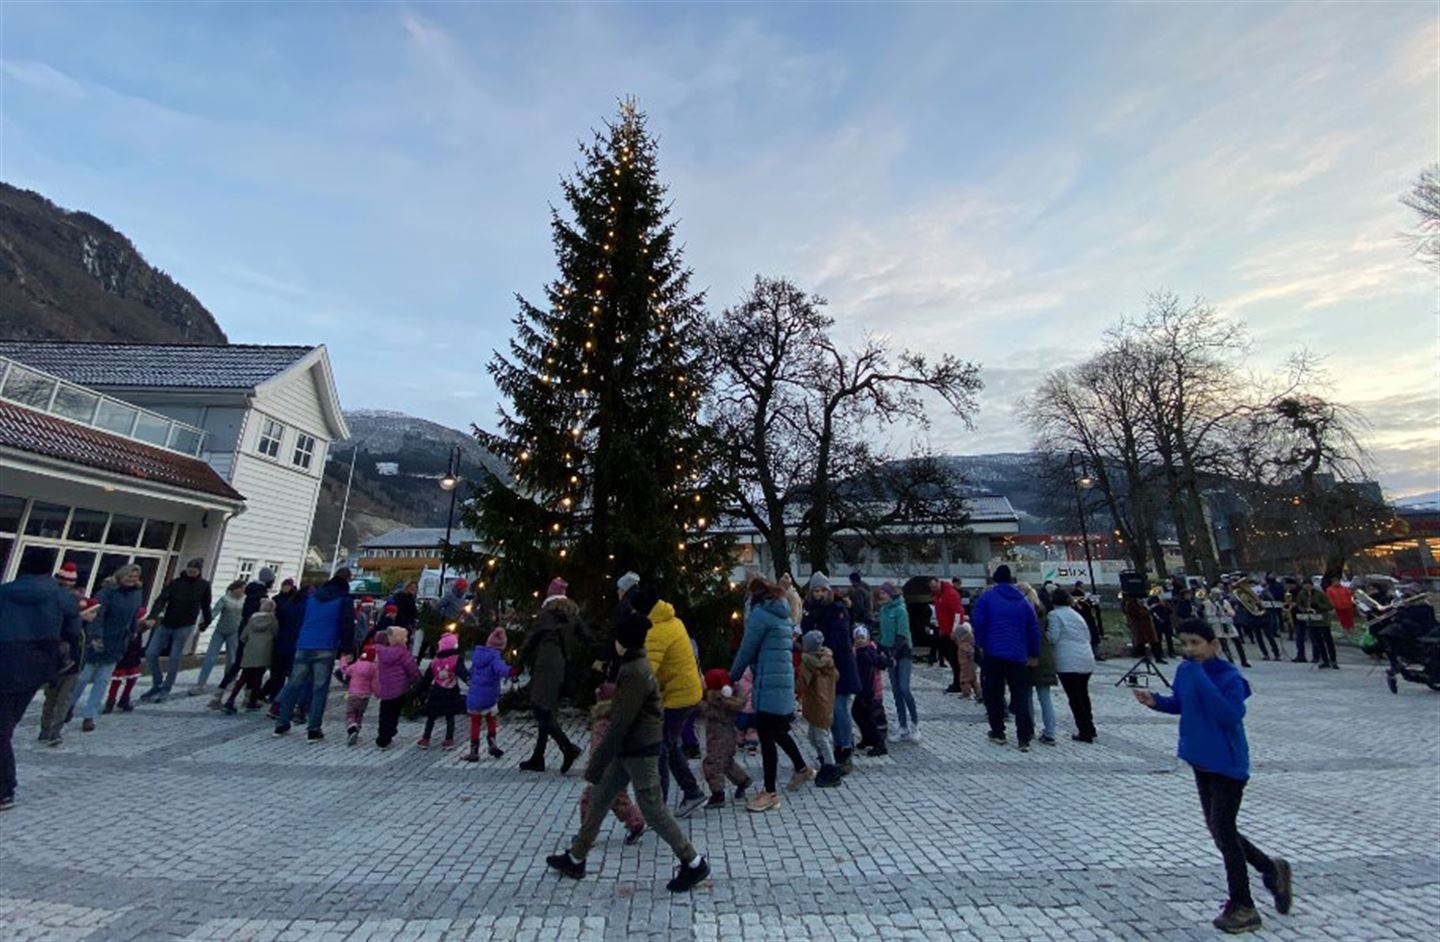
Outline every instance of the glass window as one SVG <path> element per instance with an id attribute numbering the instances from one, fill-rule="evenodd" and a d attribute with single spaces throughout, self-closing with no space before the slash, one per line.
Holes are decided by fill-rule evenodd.
<path id="1" fill-rule="evenodd" d="M 261 454 L 271 458 L 277 458 L 279 453 L 283 434 L 283 426 L 271 419 L 267 418 L 262 420 L 261 431 L 257 450 Z"/>
<path id="2" fill-rule="evenodd" d="M 148 599 L 155 584 L 155 580 L 160 561 L 158 557 L 150 556 L 136 556 L 134 562 L 141 567 L 142 581 L 142 598 Z"/>
<path id="3" fill-rule="evenodd" d="M 172 522 L 150 519 L 146 524 L 140 545 L 145 548 L 165 550 L 169 548 L 174 525 Z"/>
<path id="4" fill-rule="evenodd" d="M 57 547 L 31 544 L 24 547 L 20 564 L 27 572 L 30 565 L 38 560 L 42 564 L 50 571 L 54 571 L 58 559 L 59 551 Z"/>
<path id="5" fill-rule="evenodd" d="M 20 521 L 23 515 L 25 503 L 25 499 L 6 495 L 0 495 L 0 532 L 13 533 L 18 532 Z"/>
<path id="6" fill-rule="evenodd" d="M 164 580 L 166 584 L 174 579 L 178 568 L 178 556 L 173 553 L 169 555 L 166 565 Z"/>
<path id="7" fill-rule="evenodd" d="M 12 401 L 41 410 L 47 409 L 56 386 L 56 380 L 12 364 L 0 395 Z"/>
<path id="8" fill-rule="evenodd" d="M 301 433 L 297 435 L 295 446 L 292 459 L 293 464 L 307 470 L 311 467 L 316 443 L 316 439 L 310 435 Z"/>
<path id="9" fill-rule="evenodd" d="M 144 522 L 143 518 L 117 514 L 112 519 L 105 542 L 109 545 L 134 547 L 139 539 Z"/>
<path id="10" fill-rule="evenodd" d="M 202 436 L 198 430 L 177 424 L 172 427 L 170 446 L 173 449 L 189 455 L 199 455 Z"/>
<path id="11" fill-rule="evenodd" d="M 56 415 L 89 425 L 93 419 L 100 397 L 95 394 L 79 388 L 62 384 L 57 391 L 51 411 Z"/>
<path id="12" fill-rule="evenodd" d="M 97 586 L 106 579 L 113 575 L 118 568 L 129 563 L 131 556 L 127 553 L 106 553 L 101 555 L 99 563 L 96 569 L 96 577 L 95 581 Z"/>
<path id="13" fill-rule="evenodd" d="M 12 537 L 0 537 L 0 578 L 3 578 L 9 559 L 10 554 L 15 542 Z"/>
<path id="14" fill-rule="evenodd" d="M 138 413 L 137 409 L 112 400 L 102 400 L 99 405 L 94 422 L 96 427 L 118 434 L 127 436 L 131 434 Z"/>
<path id="15" fill-rule="evenodd" d="M 35 501 L 32 506 L 25 530 L 26 535 L 57 539 L 62 536 L 70 508 L 65 506 Z"/>
<path id="16" fill-rule="evenodd" d="M 72 548 L 65 551 L 64 562 L 75 564 L 77 571 L 77 587 L 89 593 L 90 580 L 98 554 L 94 551 L 78 550 Z M 99 591 L 97 585 L 95 591 Z"/>
<path id="17" fill-rule="evenodd" d="M 149 413 L 139 413 L 132 436 L 145 442 L 160 446 L 165 446 L 167 442 L 171 423 L 168 419 Z"/>
<path id="18" fill-rule="evenodd" d="M 237 580 L 243 581 L 247 583 L 251 581 L 257 565 L 257 560 L 253 559 L 240 559 L 238 563 Z"/>
<path id="19" fill-rule="evenodd" d="M 178 525 L 177 531 L 174 539 L 173 548 L 177 553 L 182 550 L 186 535 L 186 525 L 182 523 Z"/>
<path id="20" fill-rule="evenodd" d="M 102 541 L 109 516 L 108 513 L 81 508 L 76 508 L 72 517 L 68 530 L 67 539 L 73 542 L 98 543 Z"/>

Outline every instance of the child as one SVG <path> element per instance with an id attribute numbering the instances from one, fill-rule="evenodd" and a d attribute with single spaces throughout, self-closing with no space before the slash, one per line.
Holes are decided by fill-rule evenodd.
<path id="1" fill-rule="evenodd" d="M 229 695 L 224 706 L 224 712 L 232 716 L 236 713 L 235 702 L 242 687 L 248 691 L 245 708 L 249 713 L 260 709 L 259 697 L 265 672 L 270 667 L 274 642 L 279 627 L 274 599 L 266 598 L 260 602 L 258 611 L 252 615 L 240 633 L 239 643 L 242 650 L 239 676 L 232 684 Z"/>
<path id="2" fill-rule="evenodd" d="M 799 687 L 803 716 L 809 726 L 808 735 L 811 745 L 817 750 L 821 768 L 814 781 L 817 787 L 836 787 L 841 784 L 841 773 L 836 765 L 830 729 L 833 723 L 835 691 L 839 675 L 831 651 L 823 645 L 823 635 L 816 629 L 803 634 Z"/>
<path id="3" fill-rule="evenodd" d="M 756 711 L 754 701 L 754 680 L 752 668 L 746 667 L 736 688 L 745 694 L 745 703 L 741 712 L 737 715 L 735 723 L 738 733 L 748 755 L 756 755 L 759 744 L 758 731 L 756 725 Z"/>
<path id="4" fill-rule="evenodd" d="M 463 757 L 466 762 L 479 762 L 479 732 L 482 716 L 485 720 L 489 755 L 494 758 L 501 758 L 504 754 L 497 744 L 498 720 L 498 702 L 503 681 L 510 676 L 510 669 L 502 657 L 509 638 L 504 628 L 497 627 L 488 636 L 485 644 L 474 651 L 466 700 L 466 708 L 469 715 L 470 751 Z"/>
<path id="5" fill-rule="evenodd" d="M 146 647 L 146 630 L 144 622 L 147 609 L 142 605 L 137 613 L 135 626 L 129 638 L 124 652 L 111 675 L 110 685 L 103 713 L 111 714 L 117 705 L 122 712 L 132 712 L 134 708 L 131 702 L 131 695 L 140 675 Z"/>
<path id="6" fill-rule="evenodd" d="M 429 747 L 436 719 L 444 717 L 446 724 L 446 735 L 441 748 L 447 752 L 454 748 L 455 717 L 465 711 L 465 702 L 458 685 L 460 680 L 469 681 L 469 668 L 461 661 L 457 634 L 446 632 L 439 638 L 436 654 L 425 671 L 423 683 L 428 692 L 424 695 L 426 723 L 423 734 L 417 744 L 418 748 L 425 749 Z"/>
<path id="7" fill-rule="evenodd" d="M 668 844 L 681 863 L 676 875 L 666 886 L 671 893 L 688 892 L 711 875 L 708 861 L 689 842 L 666 806 L 661 793 L 658 761 L 663 745 L 663 709 L 659 685 L 646 655 L 645 640 L 650 628 L 650 618 L 632 611 L 620 617 L 615 629 L 615 649 L 621 658 L 610 715 L 611 727 L 593 752 L 583 777 L 594 787 L 593 798 L 568 852 L 547 856 L 546 865 L 572 880 L 585 877 L 585 859 L 597 837 L 604 815 L 614 799 L 632 782 L 643 819 Z"/>
<path id="8" fill-rule="evenodd" d="M 736 718 L 745 705 L 746 694 L 732 688 L 728 672 L 722 669 L 712 669 L 704 674 L 705 692 L 702 707 L 706 722 L 706 748 L 702 766 L 703 775 L 712 792 L 706 807 L 723 807 L 725 803 L 725 781 L 727 777 L 736 787 L 735 800 L 743 800 L 752 778 L 735 761 L 738 744 Z"/>
<path id="9" fill-rule="evenodd" d="M 596 702 L 591 711 L 591 734 L 589 740 L 589 750 L 592 760 L 596 751 L 611 727 L 611 711 L 616 685 L 608 680 L 596 689 Z M 645 821 L 637 806 L 631 801 L 627 792 L 623 788 L 611 803 L 610 810 L 626 828 L 625 845 L 635 845 L 641 838 L 645 830 Z M 580 798 L 580 815 L 582 826 L 588 811 L 593 786 L 587 783 Z"/>
<path id="10" fill-rule="evenodd" d="M 960 623 L 954 633 L 954 639 L 957 646 L 959 665 L 959 696 L 963 699 L 972 697 L 976 703 L 982 702 L 981 690 L 976 668 L 975 653 L 975 641 L 972 623 L 967 620 Z"/>
<path id="11" fill-rule="evenodd" d="M 376 746 L 387 750 L 397 733 L 401 709 L 405 695 L 420 679 L 420 670 L 406 646 L 409 640 L 408 631 L 398 626 L 374 634 L 377 670 L 374 686 L 375 694 L 380 700 Z"/>
<path id="12" fill-rule="evenodd" d="M 1269 858 L 1238 832 L 1236 820 L 1249 774 L 1248 748 L 1243 722 L 1250 687 L 1233 663 L 1217 657 L 1219 646 L 1212 627 L 1202 619 L 1183 620 L 1178 628 L 1184 658 L 1175 675 L 1173 696 L 1158 695 L 1143 689 L 1134 690 L 1135 699 L 1151 709 L 1180 716 L 1178 755 L 1192 766 L 1207 826 L 1225 862 L 1229 898 L 1213 925 L 1227 934 L 1257 930 L 1262 924 L 1251 897 L 1247 863 L 1259 870 L 1280 914 L 1289 914 L 1292 902 L 1291 867 L 1283 858 Z"/>
<path id="13" fill-rule="evenodd" d="M 357 744 L 370 699 L 376 695 L 376 680 L 378 673 L 376 646 L 373 642 L 363 646 L 359 657 L 352 662 L 347 655 L 341 657 L 340 678 L 347 685 L 346 714 L 347 745 L 353 746 Z"/>
<path id="14" fill-rule="evenodd" d="M 852 706 L 852 716 L 861 733 L 861 742 L 856 748 L 868 747 L 867 756 L 876 757 L 888 754 L 886 743 L 887 724 L 883 704 L 883 679 L 885 670 L 889 668 L 889 658 L 871 641 L 869 629 L 862 625 L 853 630 L 853 644 L 861 686 Z"/>

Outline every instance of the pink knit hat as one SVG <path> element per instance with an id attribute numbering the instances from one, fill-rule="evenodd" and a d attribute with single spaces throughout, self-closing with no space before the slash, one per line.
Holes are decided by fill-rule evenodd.
<path id="1" fill-rule="evenodd" d="M 501 627 L 497 627 L 488 636 L 486 642 L 486 647 L 499 650 L 503 650 L 506 646 L 508 639 L 505 629 Z"/>
<path id="2" fill-rule="evenodd" d="M 568 588 L 568 583 L 560 577 L 557 576 L 550 582 L 546 592 L 546 597 L 566 596 Z"/>
<path id="3" fill-rule="evenodd" d="M 441 636 L 437 644 L 437 650 L 441 652 L 452 651 L 459 647 L 459 642 L 456 634 L 447 632 Z"/>

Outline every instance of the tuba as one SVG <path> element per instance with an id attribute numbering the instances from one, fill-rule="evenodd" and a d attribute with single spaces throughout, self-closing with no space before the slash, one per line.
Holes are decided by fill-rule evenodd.
<path id="1" fill-rule="evenodd" d="M 1240 584 L 1234 591 L 1234 596 L 1241 606 L 1251 615 L 1258 617 L 1264 614 L 1264 608 L 1263 604 L 1249 584 Z"/>

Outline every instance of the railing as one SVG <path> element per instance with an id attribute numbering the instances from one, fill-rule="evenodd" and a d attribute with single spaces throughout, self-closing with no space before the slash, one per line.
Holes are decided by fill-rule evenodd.
<path id="1" fill-rule="evenodd" d="M 206 433 L 202 429 L 98 392 L 4 357 L 0 357 L 0 398 L 32 409 L 127 438 L 195 457 L 200 456 Z"/>

